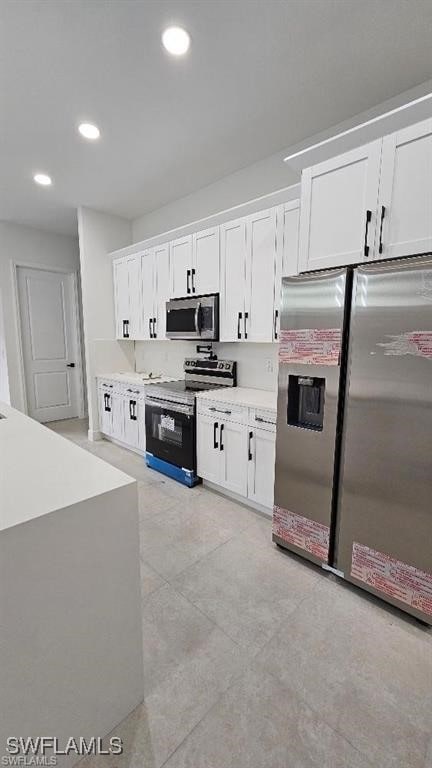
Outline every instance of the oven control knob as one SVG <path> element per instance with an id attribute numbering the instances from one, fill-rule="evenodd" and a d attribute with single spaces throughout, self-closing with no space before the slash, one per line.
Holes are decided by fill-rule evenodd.
<path id="1" fill-rule="evenodd" d="M 223 363 L 219 363 L 218 367 L 220 368 L 218 369 L 223 369 L 224 366 Z"/>
<path id="2" fill-rule="evenodd" d="M 228 369 L 226 370 L 230 369 L 230 364 L 228 363 L 226 364 L 225 365 L 225 369 Z"/>
<path id="3" fill-rule="evenodd" d="M 191 361 L 186 360 L 186 366 L 190 366 L 191 365 Z"/>

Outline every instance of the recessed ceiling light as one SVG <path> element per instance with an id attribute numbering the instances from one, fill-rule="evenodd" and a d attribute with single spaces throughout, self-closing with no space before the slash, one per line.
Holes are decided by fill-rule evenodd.
<path id="1" fill-rule="evenodd" d="M 188 51 L 190 44 L 190 37 L 187 31 L 180 27 L 170 27 L 165 29 L 162 35 L 162 41 L 163 45 L 168 52 L 177 56 L 183 55 Z"/>
<path id="2" fill-rule="evenodd" d="M 41 185 L 45 186 L 49 186 L 53 183 L 51 177 L 46 174 L 42 173 L 38 173 L 33 176 L 35 182 Z"/>
<path id="3" fill-rule="evenodd" d="M 78 129 L 81 135 L 87 139 L 92 140 L 97 140 L 100 136 L 100 130 L 96 125 L 87 123 L 80 124 Z"/>

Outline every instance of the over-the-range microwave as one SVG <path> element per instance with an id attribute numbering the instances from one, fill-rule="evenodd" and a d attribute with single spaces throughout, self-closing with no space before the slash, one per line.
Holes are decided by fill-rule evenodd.
<path id="1" fill-rule="evenodd" d="M 166 304 L 166 336 L 170 339 L 189 340 L 193 339 L 218 340 L 219 336 L 219 294 L 213 294 L 169 300 Z"/>

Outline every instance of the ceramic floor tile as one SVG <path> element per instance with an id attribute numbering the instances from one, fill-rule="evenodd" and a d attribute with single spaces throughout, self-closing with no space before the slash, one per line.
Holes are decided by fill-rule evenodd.
<path id="1" fill-rule="evenodd" d="M 239 534 L 194 565 L 184 571 L 172 582 L 174 586 L 239 644 L 255 651 L 263 647 L 284 620 L 314 588 L 318 582 L 319 574 L 303 562 L 296 561 L 284 555 L 277 557 L 269 544 L 268 549 L 245 542 L 243 534 Z"/>
<path id="2" fill-rule="evenodd" d="M 162 764 L 228 687 L 241 673 L 248 661 L 248 656 L 210 621 L 185 599 L 167 585 L 151 595 L 143 607 L 144 688 L 146 718 L 151 730 L 153 748 L 157 764 Z"/>
<path id="3" fill-rule="evenodd" d="M 387 611 L 380 605 L 364 598 L 361 593 L 324 579 L 315 593 L 298 608 L 257 657 L 257 662 L 284 684 L 299 693 L 318 714 L 369 758 L 372 764 L 381 768 L 423 768 L 427 746 L 432 730 L 432 636 L 400 616 Z"/>
<path id="4" fill-rule="evenodd" d="M 271 523 L 244 506 L 200 486 L 190 490 L 147 468 L 142 458 L 107 441 L 88 442 L 86 421 L 74 420 L 50 425 L 54 430 L 136 478 L 139 484 L 141 569 L 145 676 L 144 703 L 112 732 L 124 738 L 125 754 L 115 758 L 92 758 L 81 763 L 81 768 L 262 768 L 432 768 L 432 633 L 380 602 L 342 584 L 301 559 L 280 550 L 271 543 Z"/>
<path id="5" fill-rule="evenodd" d="M 141 560 L 140 565 L 141 589 L 141 594 L 144 602 L 148 597 L 148 596 L 161 587 L 166 584 L 165 580 L 147 563 Z"/>
<path id="6" fill-rule="evenodd" d="M 260 671 L 250 670 L 226 692 L 193 732 L 166 763 L 167 768 L 372 768 L 367 759 L 328 726 L 293 692 L 289 692 L 270 676 Z"/>

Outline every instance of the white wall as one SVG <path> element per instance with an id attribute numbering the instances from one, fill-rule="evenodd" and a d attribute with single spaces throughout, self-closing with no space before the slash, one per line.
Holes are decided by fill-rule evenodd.
<path id="1" fill-rule="evenodd" d="M 3 334 L 3 350 L 7 363 L 7 371 L 3 370 L 0 376 L 1 396 L 22 412 L 26 410 L 25 386 L 22 374 L 20 351 L 19 320 L 19 309 L 17 300 L 14 269 L 16 265 L 22 265 L 79 272 L 79 255 L 77 238 L 44 232 L 32 228 L 0 221 L 0 289 L 4 323 Z M 0 320 L 0 364 L 4 364 L 2 353 L 2 328 Z M 9 388 L 9 397 L 7 397 L 7 388 Z"/>
<path id="2" fill-rule="evenodd" d="M 10 402 L 10 397 L 8 376 L 8 372 L 6 350 L 5 330 L 2 306 L 2 301 L 1 290 L 0 292 L 0 400 L 9 404 Z"/>
<path id="3" fill-rule="evenodd" d="M 300 172 L 292 170 L 283 163 L 284 152 L 271 156 L 265 160 L 249 166 L 189 195 L 133 220 L 132 225 L 133 242 L 138 242 L 146 238 L 212 215 L 270 193 L 300 182 Z M 266 207 L 265 201 L 261 207 Z"/>
<path id="4" fill-rule="evenodd" d="M 237 386 L 249 387 L 270 390 L 275 390 L 277 385 L 277 344 L 237 343 L 214 343 L 213 347 L 219 359 L 237 360 Z M 160 373 L 174 377 L 183 378 L 184 374 L 183 367 L 184 360 L 188 357 L 197 357 L 196 348 L 196 342 L 166 341 L 135 342 L 136 366 L 137 371 Z"/>
<path id="5" fill-rule="evenodd" d="M 89 438 L 94 439 L 97 435 L 99 426 L 96 383 L 95 377 L 101 373 L 134 370 L 134 352 L 133 343 L 126 341 L 122 342 L 115 339 L 115 322 L 113 292 L 112 262 L 108 253 L 131 243 L 131 223 L 126 219 L 82 207 L 78 211 L 79 250 L 80 256 L 82 296 L 89 421 Z"/>
<path id="6" fill-rule="evenodd" d="M 432 100 L 417 101 L 432 91 L 432 80 L 429 80 L 339 124 L 331 126 L 315 136 L 305 137 L 303 141 L 292 147 L 287 147 L 263 160 L 227 176 L 185 197 L 175 200 L 156 210 L 144 214 L 132 222 L 133 243 L 207 216 L 299 182 L 302 168 L 316 163 L 431 116 L 432 112 Z M 339 138 L 286 164 L 282 161 L 287 155 L 359 125 L 386 114 L 383 118 L 354 132 Z M 409 104 L 405 109 L 393 112 L 401 106 Z"/>

